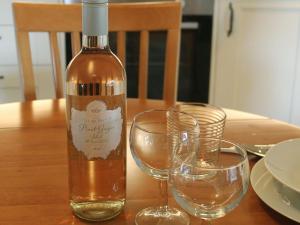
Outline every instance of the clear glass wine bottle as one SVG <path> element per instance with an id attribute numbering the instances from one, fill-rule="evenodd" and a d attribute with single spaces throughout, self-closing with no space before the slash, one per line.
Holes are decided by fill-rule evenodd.
<path id="1" fill-rule="evenodd" d="M 119 59 L 111 52 L 108 42 L 108 5 L 107 0 L 83 0 L 83 26 L 82 49 L 70 63 L 67 69 L 66 96 L 66 108 L 68 149 L 69 171 L 70 205 L 75 215 L 86 220 L 99 221 L 113 218 L 121 212 L 125 204 L 126 182 L 126 78 L 125 71 Z"/>

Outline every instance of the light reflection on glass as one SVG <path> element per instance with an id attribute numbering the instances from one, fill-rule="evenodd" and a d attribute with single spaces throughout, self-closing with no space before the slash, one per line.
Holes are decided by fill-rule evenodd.
<path id="1" fill-rule="evenodd" d="M 90 161 L 88 164 L 89 176 L 90 192 L 90 198 L 91 200 L 95 200 L 95 194 L 96 196 L 95 189 L 95 163 L 94 161 Z"/>

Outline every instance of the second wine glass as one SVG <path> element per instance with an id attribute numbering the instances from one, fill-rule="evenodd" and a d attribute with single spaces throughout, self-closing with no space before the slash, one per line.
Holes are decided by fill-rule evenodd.
<path id="1" fill-rule="evenodd" d="M 168 189 L 167 182 L 171 159 L 171 154 L 177 143 L 187 141 L 190 137 L 199 135 L 199 127 L 196 119 L 190 115 L 182 112 L 162 110 L 149 110 L 136 115 L 133 121 L 130 132 L 130 147 L 132 155 L 136 163 L 142 171 L 159 180 L 160 191 L 163 203 L 160 207 L 151 207 L 141 210 L 136 216 L 135 223 L 139 225 L 158 224 L 165 225 L 169 224 L 176 225 L 184 225 L 189 224 L 189 216 L 184 212 L 178 209 L 168 207 Z"/>

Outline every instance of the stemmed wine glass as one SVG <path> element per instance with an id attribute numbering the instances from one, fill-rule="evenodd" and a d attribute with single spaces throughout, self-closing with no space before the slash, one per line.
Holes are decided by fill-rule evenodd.
<path id="1" fill-rule="evenodd" d="M 154 224 L 166 225 L 167 224 L 178 225 L 176 224 L 184 225 L 189 224 L 189 217 L 185 212 L 175 208 L 168 207 L 168 188 L 167 183 L 170 165 L 170 157 L 173 150 L 179 142 L 184 142 L 188 141 L 191 135 L 195 136 L 199 135 L 199 127 L 196 119 L 190 115 L 182 112 L 162 110 L 156 110 L 154 109 L 137 114 L 134 118 L 130 131 L 130 147 L 133 158 L 140 169 L 149 175 L 159 180 L 160 193 L 163 200 L 163 205 L 158 207 L 151 207 L 141 210 L 136 216 L 135 223 L 139 225 Z"/>
<path id="2" fill-rule="evenodd" d="M 238 206 L 241 200 L 247 191 L 249 183 L 249 166 L 246 151 L 241 147 L 229 141 L 219 139 L 203 138 L 193 140 L 183 143 L 179 143 L 173 152 L 172 163 L 169 179 L 172 193 L 177 203 L 191 215 L 201 218 L 204 224 L 211 224 L 211 220 L 213 220 L 224 216 Z M 212 163 L 203 163 L 200 152 L 213 147 L 218 148 L 218 159 Z"/>

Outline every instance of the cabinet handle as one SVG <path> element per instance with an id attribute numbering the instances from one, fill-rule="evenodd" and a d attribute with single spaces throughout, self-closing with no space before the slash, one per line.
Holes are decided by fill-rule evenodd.
<path id="1" fill-rule="evenodd" d="M 233 31 L 233 26 L 234 16 L 234 12 L 232 2 L 230 2 L 229 5 L 229 10 L 230 14 L 229 21 L 229 28 L 227 32 L 227 37 L 231 36 L 231 35 Z"/>

